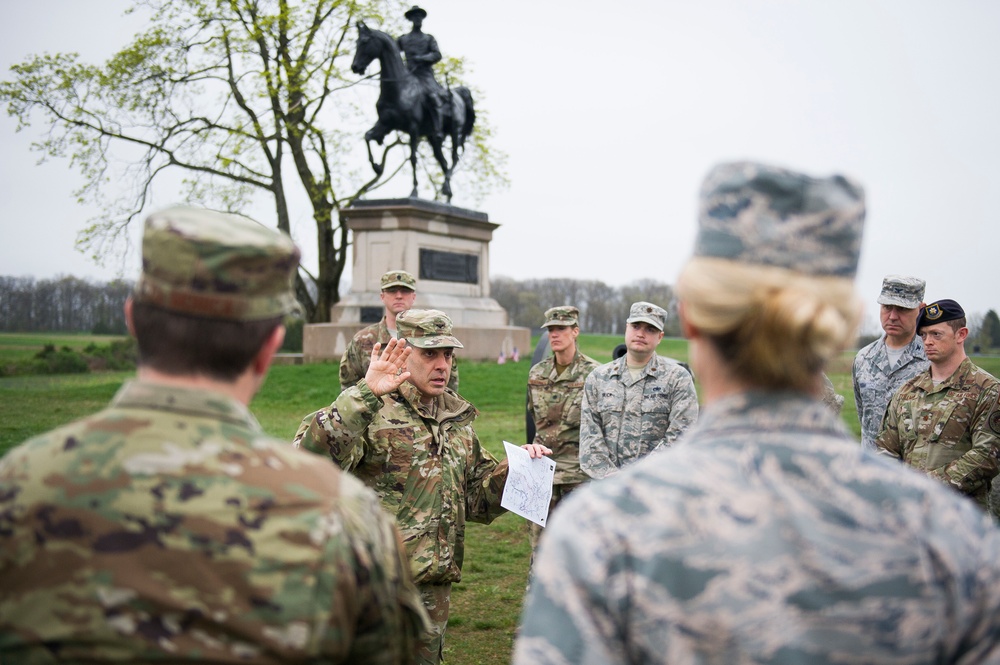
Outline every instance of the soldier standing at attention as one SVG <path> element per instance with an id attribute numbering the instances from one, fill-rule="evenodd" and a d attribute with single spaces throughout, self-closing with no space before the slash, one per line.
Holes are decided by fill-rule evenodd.
<path id="1" fill-rule="evenodd" d="M 892 395 L 908 380 L 927 369 L 929 365 L 921 339 L 916 333 L 916 322 L 923 304 L 925 281 L 919 278 L 888 274 L 884 279 L 878 302 L 880 306 L 880 322 L 885 335 L 861 349 L 854 359 L 852 377 L 857 413 L 861 426 L 863 447 L 875 452 L 875 443 L 886 408 Z"/>
<path id="2" fill-rule="evenodd" d="M 412 308 L 416 297 L 416 280 L 409 272 L 401 270 L 391 270 L 382 275 L 380 282 L 380 298 L 384 306 L 384 315 L 379 322 L 363 328 L 354 335 L 341 359 L 339 370 L 341 390 L 355 385 L 365 376 L 374 345 L 378 343 L 384 348 L 389 340 L 397 337 L 396 316 L 400 313 Z M 449 380 L 449 387 L 457 392 L 459 379 L 457 366 L 454 360 Z"/>
<path id="3" fill-rule="evenodd" d="M 0 663 L 33 663 L 409 663 L 427 619 L 408 571 L 397 529 L 368 488 L 330 463 L 267 437 L 247 408 L 284 339 L 283 317 L 297 307 L 291 285 L 300 254 L 290 239 L 247 218 L 199 209 L 173 207 L 146 219 L 142 248 L 143 270 L 125 309 L 127 323 L 138 343 L 138 378 L 125 384 L 106 410 L 33 439 L 10 451 L 0 465 Z"/>
<path id="4" fill-rule="evenodd" d="M 535 436 L 533 442 L 550 448 L 556 465 L 550 511 L 566 496 L 588 478 L 580 469 L 580 419 L 584 382 L 589 373 L 600 364 L 579 351 L 576 341 L 580 332 L 578 308 L 568 305 L 547 309 L 542 327 L 547 329 L 552 354 L 531 368 L 528 379 L 528 405 L 535 427 Z M 533 558 L 543 527 L 528 521 L 529 535 Z"/>
<path id="5" fill-rule="evenodd" d="M 581 487 L 553 518 L 540 545 L 514 651 L 513 664 L 772 663 L 1000 663 L 1000 530 L 968 501 L 929 478 L 861 449 L 835 413 L 820 400 L 823 366 L 853 341 L 861 309 L 854 288 L 865 207 L 861 187 L 842 175 L 818 178 L 758 163 L 721 164 L 710 171 L 703 186 L 695 251 L 677 279 L 680 319 L 705 402 L 697 424 L 672 448 L 637 462 L 611 478 Z"/>
<path id="6" fill-rule="evenodd" d="M 461 580 L 466 519 L 487 524 L 506 510 L 499 506 L 509 467 L 506 460 L 499 462 L 482 447 L 472 425 L 478 413 L 474 406 L 447 388 L 453 350 L 463 346 L 453 334 L 451 319 L 438 310 L 409 310 L 396 316 L 399 338 L 390 340 L 384 349 L 376 343 L 364 381 L 343 391 L 331 405 L 306 417 L 295 436 L 294 445 L 328 457 L 375 490 L 387 512 L 395 518 L 404 539 L 412 573 L 435 629 L 418 645 L 418 663 L 440 663 L 449 611 L 451 585 Z M 552 453 L 540 445 L 525 445 L 532 458 Z"/>
<path id="7" fill-rule="evenodd" d="M 915 324 L 930 363 L 929 369 L 906 382 L 891 398 L 876 443 L 880 452 L 900 460 L 970 497 L 984 510 L 988 510 L 988 499 L 993 479 L 997 476 L 1000 457 L 1000 381 L 972 363 L 966 355 L 964 344 L 968 334 L 964 310 L 953 300 L 945 299 L 926 305 Z"/>
<path id="8" fill-rule="evenodd" d="M 698 418 L 698 399 L 691 374 L 677 362 L 657 355 L 656 350 L 664 335 L 666 311 L 654 304 L 640 301 L 631 305 L 625 333 L 626 355 L 598 368 L 587 379 L 584 394 L 580 449 L 582 470 L 593 479 L 604 478 L 656 450 L 670 447 Z"/>

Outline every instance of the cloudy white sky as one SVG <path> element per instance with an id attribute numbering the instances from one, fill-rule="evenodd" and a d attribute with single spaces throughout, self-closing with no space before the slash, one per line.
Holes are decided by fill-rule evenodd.
<path id="1" fill-rule="evenodd" d="M 869 329 L 876 320 L 875 298 L 885 273 L 915 274 L 928 280 L 927 299 L 955 298 L 972 314 L 1000 308 L 1000 223 L 1000 79 L 995 72 L 1000 59 L 1000 3 L 990 0 L 698 0 L 541 1 L 535 0 L 425 0 L 425 30 L 435 36 L 445 55 L 465 56 L 471 69 L 468 77 L 486 96 L 477 103 L 489 111 L 498 147 L 508 154 L 511 186 L 475 206 L 457 190 L 453 204 L 480 209 L 501 225 L 491 246 L 492 276 L 597 278 L 615 286 L 646 277 L 672 283 L 693 244 L 698 184 L 711 164 L 749 157 L 821 174 L 845 172 L 865 184 L 869 207 L 859 278 Z M 0 274 L 50 277 L 66 274 L 103 279 L 134 272 L 135 261 L 100 268 L 74 250 L 74 235 L 93 212 L 75 204 L 71 192 L 80 181 L 64 160 L 36 166 L 38 156 L 27 149 L 35 130 L 15 135 L 13 120 L 1 117 Z M 125 0 L 38 0 L 4 4 L 5 21 L 0 22 L 0 76 L 30 53 L 76 51 L 97 62 L 128 41 L 137 19 L 121 17 Z M 307 219 L 293 230 L 307 250 L 312 233 Z"/>

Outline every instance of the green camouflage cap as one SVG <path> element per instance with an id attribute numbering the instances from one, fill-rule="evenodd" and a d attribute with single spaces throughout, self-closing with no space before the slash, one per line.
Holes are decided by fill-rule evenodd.
<path id="1" fill-rule="evenodd" d="M 381 280 L 381 289 L 383 290 L 396 286 L 401 286 L 415 291 L 416 282 L 415 278 L 408 272 L 401 270 L 393 270 L 382 275 Z"/>
<path id="2" fill-rule="evenodd" d="M 541 327 L 560 326 L 577 326 L 579 318 L 579 311 L 577 307 L 568 305 L 555 307 L 546 310 L 544 314 L 545 320 Z"/>
<path id="3" fill-rule="evenodd" d="M 452 334 L 453 327 L 451 319 L 444 313 L 438 310 L 430 309 L 411 309 L 400 313 L 396 317 L 396 326 L 399 338 L 404 338 L 410 345 L 420 348 L 464 348 L 463 344 Z"/>
<path id="4" fill-rule="evenodd" d="M 812 275 L 833 276 L 853 278 L 857 270 L 865 212 L 864 192 L 861 186 L 841 175 L 817 178 L 780 168 L 752 162 L 719 164 L 705 177 L 700 196 L 699 229 L 694 252 L 695 256 L 723 258 L 739 262 L 780 267 Z"/>
<path id="5" fill-rule="evenodd" d="M 296 312 L 299 307 L 294 295 L 292 281 L 299 262 L 300 252 L 288 236 L 243 216 L 190 207 L 174 207 L 151 215 L 146 219 L 142 244 L 142 271 L 133 291 L 134 302 L 151 304 L 172 311 L 206 318 L 245 321 L 273 318 Z"/>
<path id="6" fill-rule="evenodd" d="M 925 289 L 925 281 L 920 278 L 897 275 L 887 275 L 883 280 L 882 289 L 877 301 L 880 305 L 893 305 L 909 309 L 916 309 L 923 300 Z"/>
<path id="7" fill-rule="evenodd" d="M 645 322 L 657 328 L 660 332 L 664 332 L 665 323 L 667 316 L 667 312 L 662 308 L 649 302 L 639 301 L 631 305 L 629 317 L 625 323 Z"/>

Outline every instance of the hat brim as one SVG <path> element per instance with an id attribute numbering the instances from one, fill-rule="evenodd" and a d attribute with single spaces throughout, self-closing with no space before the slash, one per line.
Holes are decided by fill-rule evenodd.
<path id="1" fill-rule="evenodd" d="M 419 348 L 464 348 L 464 346 L 455 336 L 441 335 L 436 335 L 427 337 L 409 337 L 405 338 L 407 343 L 412 346 Z"/>
<path id="2" fill-rule="evenodd" d="M 395 281 L 381 286 L 381 290 L 385 290 L 392 287 L 397 286 L 401 286 L 415 292 L 415 288 L 413 285 L 400 281 Z"/>
<path id="3" fill-rule="evenodd" d="M 908 300 L 903 298 L 888 296 L 881 296 L 877 299 L 877 303 L 881 305 L 891 305 L 901 307 L 908 309 L 918 309 L 920 305 L 920 300 Z"/>
<path id="4" fill-rule="evenodd" d="M 564 321 L 548 321 L 542 324 L 541 327 L 548 328 L 548 327 L 559 326 L 567 327 L 580 325 L 576 319 Z"/>
<path id="5" fill-rule="evenodd" d="M 651 325 L 661 332 L 663 332 L 663 325 L 651 318 L 643 317 L 631 317 L 626 320 L 626 323 L 645 322 Z"/>

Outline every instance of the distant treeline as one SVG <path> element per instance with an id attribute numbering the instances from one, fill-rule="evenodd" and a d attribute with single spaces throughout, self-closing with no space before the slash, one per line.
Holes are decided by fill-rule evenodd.
<path id="1" fill-rule="evenodd" d="M 563 278 L 516 280 L 505 277 L 491 279 L 491 295 L 510 315 L 510 324 L 537 329 L 544 320 L 544 313 L 550 306 L 573 305 L 580 309 L 580 327 L 583 332 L 601 334 L 623 334 L 630 307 L 633 302 L 646 301 L 664 308 L 669 312 L 665 332 L 667 336 L 681 336 L 673 290 L 670 285 L 650 279 L 639 280 L 620 287 L 612 287 L 599 280 L 582 280 Z"/>
<path id="2" fill-rule="evenodd" d="M 7 332 L 45 332 L 49 331 L 86 332 L 97 334 L 123 334 L 127 332 L 123 311 L 123 305 L 133 283 L 121 280 L 101 283 L 67 276 L 54 279 L 37 280 L 31 277 L 5 277 L 0 277 L 0 330 Z"/>

